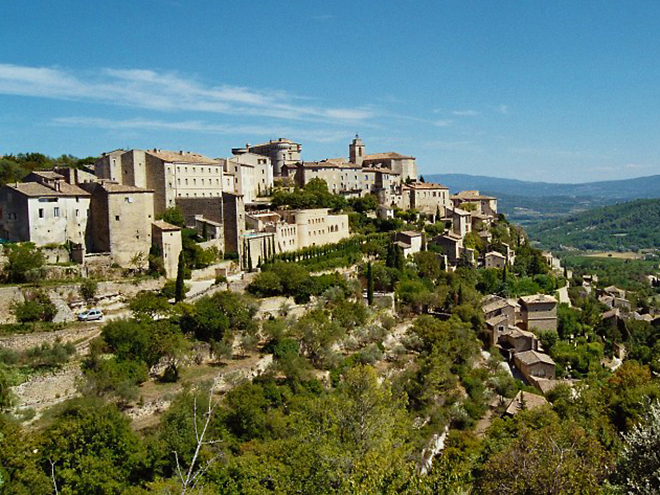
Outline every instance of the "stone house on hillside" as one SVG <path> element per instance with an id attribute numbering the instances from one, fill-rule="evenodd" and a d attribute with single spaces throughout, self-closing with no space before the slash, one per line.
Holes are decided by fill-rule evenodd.
<path id="1" fill-rule="evenodd" d="M 407 257 L 423 250 L 423 236 L 420 232 L 412 231 L 403 231 L 395 233 L 395 242 L 397 242 L 403 250 L 404 257 Z"/>
<path id="2" fill-rule="evenodd" d="M 539 378 L 555 380 L 555 363 L 550 356 L 534 350 L 529 350 L 514 354 L 514 362 L 516 366 L 521 372 L 528 382 L 535 383 L 535 378 Z"/>
<path id="3" fill-rule="evenodd" d="M 543 294 L 538 294 L 519 298 L 519 303 L 521 307 L 521 316 L 522 320 L 521 325 L 523 329 L 528 330 L 532 329 L 557 331 L 557 301 L 554 297 Z"/>
<path id="4" fill-rule="evenodd" d="M 0 191 L 0 236 L 6 240 L 18 242 L 32 242 L 39 246 L 71 242 L 84 245 L 90 205 L 90 194 L 79 187 L 66 182 L 64 176 L 51 171 L 40 171 L 29 174 L 23 183 L 13 183 L 5 185 Z"/>
<path id="5" fill-rule="evenodd" d="M 439 213 L 441 218 L 446 215 L 447 209 L 450 205 L 448 188 L 440 184 L 416 182 L 408 184 L 402 186 L 402 200 L 400 206 L 404 210 L 414 209 L 426 215 L 435 217 Z"/>
<path id="6" fill-rule="evenodd" d="M 158 249 L 160 256 L 162 256 L 165 270 L 165 277 L 169 279 L 177 278 L 179 253 L 180 254 L 182 250 L 182 245 L 181 228 L 162 221 L 156 221 L 152 223 L 152 235 L 153 243 Z"/>
<path id="7" fill-rule="evenodd" d="M 496 251 L 492 251 L 485 254 L 484 263 L 485 268 L 490 268 L 503 269 L 506 265 L 507 259 L 504 255 Z"/>
<path id="8" fill-rule="evenodd" d="M 152 243 L 153 201 L 154 194 L 153 190 L 107 181 L 84 183 L 80 185 L 91 197 L 91 204 L 89 222 L 86 235 L 87 251 L 95 253 L 111 253 L 112 261 L 123 267 L 129 266 L 135 255 L 140 255 L 145 266 Z"/>

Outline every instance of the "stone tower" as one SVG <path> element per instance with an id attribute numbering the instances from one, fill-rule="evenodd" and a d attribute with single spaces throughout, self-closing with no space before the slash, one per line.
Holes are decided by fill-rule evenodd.
<path id="1" fill-rule="evenodd" d="M 352 142 L 349 146 L 349 162 L 357 164 L 361 164 L 364 158 L 365 154 L 365 146 L 357 133 Z"/>

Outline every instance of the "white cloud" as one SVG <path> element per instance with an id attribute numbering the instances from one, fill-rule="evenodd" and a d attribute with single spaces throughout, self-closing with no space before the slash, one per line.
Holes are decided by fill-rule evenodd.
<path id="1" fill-rule="evenodd" d="M 480 112 L 473 110 L 456 110 L 452 111 L 452 114 L 458 116 L 464 116 L 471 117 L 475 116 L 480 115 Z"/>
<path id="2" fill-rule="evenodd" d="M 257 89 L 227 85 L 209 85 L 175 72 L 161 72 L 150 70 L 128 69 L 105 69 L 83 73 L 58 68 L 21 66 L 8 64 L 0 64 L 0 94 L 84 101 L 116 105 L 167 112 L 184 111 L 194 111 L 232 115 L 268 117 L 288 120 L 309 121 L 332 123 L 365 123 L 377 114 L 372 108 L 347 108 L 297 104 L 305 98 L 282 91 Z"/>
<path id="3" fill-rule="evenodd" d="M 439 120 L 434 122 L 434 125 L 438 127 L 448 127 L 454 122 L 451 120 Z"/>
<path id="4" fill-rule="evenodd" d="M 101 118 L 77 117 L 60 117 L 52 120 L 51 125 L 77 127 L 92 127 L 115 131 L 127 130 L 192 132 L 221 135 L 249 135 L 264 136 L 283 135 L 290 136 L 295 139 L 303 139 L 316 142 L 327 142 L 346 141 L 350 134 L 344 131 L 316 129 L 300 129 L 293 127 L 274 125 L 270 126 L 237 125 L 215 124 L 199 120 L 169 121 L 146 119 L 134 119 L 116 120 Z"/>

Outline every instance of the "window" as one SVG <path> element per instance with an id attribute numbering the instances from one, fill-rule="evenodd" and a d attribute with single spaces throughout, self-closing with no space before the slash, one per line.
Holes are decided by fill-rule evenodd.
<path id="1" fill-rule="evenodd" d="M 39 218 L 44 218 L 44 209 L 39 209 Z"/>
<path id="2" fill-rule="evenodd" d="M 119 221 L 120 220 L 120 216 L 118 215 L 116 215 L 115 218 L 116 221 Z"/>
<path id="3" fill-rule="evenodd" d="M 133 198 L 131 197 L 125 197 L 125 203 L 133 203 Z M 171 183 L 170 186 L 171 188 Z"/>
<path id="4" fill-rule="evenodd" d="M 79 211 L 77 208 L 75 211 L 75 216 L 78 217 L 79 215 Z"/>

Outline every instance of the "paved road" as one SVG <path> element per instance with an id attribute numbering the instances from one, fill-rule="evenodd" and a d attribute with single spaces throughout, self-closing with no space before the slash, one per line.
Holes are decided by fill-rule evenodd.
<path id="1" fill-rule="evenodd" d="M 570 308 L 571 306 L 571 302 L 568 293 L 568 283 L 566 286 L 559 289 L 558 290 L 558 295 L 559 303 L 567 303 Z"/>

